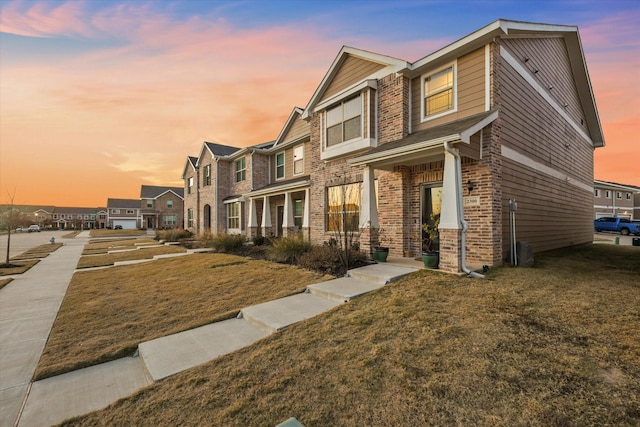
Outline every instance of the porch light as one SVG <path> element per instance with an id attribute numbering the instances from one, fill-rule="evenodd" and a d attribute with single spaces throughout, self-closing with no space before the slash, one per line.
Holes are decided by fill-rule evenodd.
<path id="1" fill-rule="evenodd" d="M 470 194 L 475 187 L 474 183 L 470 180 L 469 179 L 467 183 L 467 187 L 469 194 Z"/>

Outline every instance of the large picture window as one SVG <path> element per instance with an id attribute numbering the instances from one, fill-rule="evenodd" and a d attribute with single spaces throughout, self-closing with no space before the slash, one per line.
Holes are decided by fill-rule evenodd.
<path id="1" fill-rule="evenodd" d="M 327 110 L 326 115 L 326 144 L 328 147 L 363 136 L 362 135 L 361 122 L 362 109 L 361 96 L 357 96 L 341 103 L 334 107 Z"/>
<path id="2" fill-rule="evenodd" d="M 281 179 L 285 177 L 285 154 L 283 153 L 278 153 L 276 156 L 276 179 Z"/>
<path id="3" fill-rule="evenodd" d="M 236 182 L 240 182 L 246 180 L 246 158 L 244 157 L 235 162 L 236 180 Z"/>
<path id="4" fill-rule="evenodd" d="M 425 118 L 438 115 L 454 109 L 454 99 L 455 95 L 454 78 L 454 66 L 452 65 L 447 68 L 441 70 L 424 78 L 424 114 Z"/>
<path id="5" fill-rule="evenodd" d="M 327 231 L 343 232 L 346 231 L 358 231 L 362 193 L 362 183 L 354 183 L 350 184 L 340 185 L 327 188 L 327 204 L 326 217 Z"/>

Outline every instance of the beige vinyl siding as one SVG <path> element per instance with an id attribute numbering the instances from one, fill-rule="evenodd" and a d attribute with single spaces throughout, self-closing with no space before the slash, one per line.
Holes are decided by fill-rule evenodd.
<path id="1" fill-rule="evenodd" d="M 547 92 L 561 106 L 568 104 L 565 109 L 578 125 L 584 117 L 580 102 L 571 73 L 571 68 L 564 39 L 557 38 L 528 39 L 506 39 L 502 41 L 502 48 L 506 48 L 531 73 L 544 88 L 554 87 Z M 538 68 L 538 74 L 532 73 Z M 525 57 L 530 60 L 524 62 Z M 586 130 L 586 126 L 581 127 Z"/>
<path id="2" fill-rule="evenodd" d="M 291 141 L 294 141 L 304 137 L 310 135 L 310 130 L 309 125 L 306 121 L 301 119 L 298 117 L 284 136 L 280 144 L 285 144 Z"/>
<path id="3" fill-rule="evenodd" d="M 515 199 L 518 205 L 516 216 L 516 227 L 517 239 L 531 244 L 535 252 L 543 251 L 565 246 L 591 242 L 593 237 L 593 191 L 585 189 L 557 177 L 553 177 L 527 166 L 502 157 L 503 249 L 508 256 L 509 250 L 509 223 L 508 200 Z M 500 95 L 498 99 L 500 111 L 500 139 L 502 146 L 510 148 L 536 162 L 561 173 L 585 185 L 593 185 L 593 149 L 514 69 L 501 59 L 499 83 Z M 549 39 L 541 39 L 542 44 Z"/>
<path id="4" fill-rule="evenodd" d="M 482 47 L 457 59 L 457 111 L 433 120 L 422 122 L 422 78 L 436 69 L 426 71 L 420 76 L 411 81 L 412 114 L 412 128 L 414 132 L 464 118 L 485 111 L 485 48 Z"/>
<path id="5" fill-rule="evenodd" d="M 384 65 L 355 57 L 351 55 L 347 55 L 347 56 L 329 85 L 319 102 L 321 102 L 330 97 L 338 93 L 348 87 L 356 83 L 365 79 L 385 67 Z"/>
<path id="6" fill-rule="evenodd" d="M 308 141 L 303 143 L 290 145 L 283 150 L 276 153 L 271 156 L 271 170 L 272 182 L 283 180 L 288 180 L 302 176 L 309 175 L 311 166 L 310 151 L 310 142 Z M 296 175 L 293 174 L 294 148 L 299 146 L 304 145 L 304 173 Z M 276 181 L 276 155 L 281 152 L 285 152 L 285 177 Z"/>

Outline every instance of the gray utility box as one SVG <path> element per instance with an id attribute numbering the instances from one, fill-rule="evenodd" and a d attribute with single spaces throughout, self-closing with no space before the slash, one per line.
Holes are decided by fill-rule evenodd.
<path id="1" fill-rule="evenodd" d="M 527 242 L 519 241 L 516 243 L 517 261 L 517 265 L 523 267 L 533 267 L 534 263 L 534 260 L 532 246 Z"/>

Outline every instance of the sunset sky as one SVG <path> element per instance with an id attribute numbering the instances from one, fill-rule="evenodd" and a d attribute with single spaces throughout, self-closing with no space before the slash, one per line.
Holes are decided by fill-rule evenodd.
<path id="1" fill-rule="evenodd" d="M 203 140 L 241 147 L 275 139 L 294 106 L 304 107 L 343 44 L 413 62 L 499 18 L 578 26 L 607 145 L 595 152 L 595 178 L 640 186 L 640 0 L 505 1 L 365 0 L 283 1 L 117 1 L 105 0 L 67 1 L 0 0 L 0 203 L 7 203 L 11 193 L 16 204 L 98 207 L 106 204 L 107 198 L 138 198 L 142 184 L 183 186 L 180 176 L 188 155 L 198 155 Z"/>

